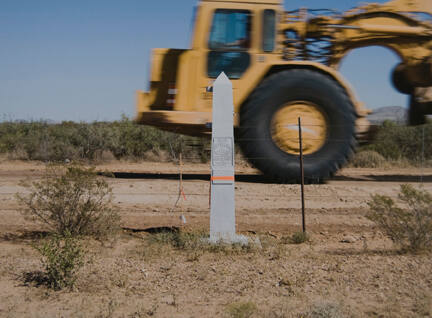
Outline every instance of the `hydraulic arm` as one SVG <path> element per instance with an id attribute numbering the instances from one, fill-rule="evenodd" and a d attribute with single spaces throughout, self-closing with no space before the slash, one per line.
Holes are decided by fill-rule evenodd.
<path id="1" fill-rule="evenodd" d="M 401 92 L 411 94 L 415 88 L 432 86 L 432 0 L 395 0 L 382 4 L 367 4 L 341 14 L 328 10 L 307 10 L 301 9 L 286 13 L 280 28 L 285 37 L 284 41 L 285 47 L 284 57 L 288 60 L 306 60 L 317 61 L 337 69 L 341 61 L 351 50 L 362 47 L 373 46 L 384 46 L 395 52 L 401 58 L 401 63 L 395 70 L 393 78 L 395 87 Z"/>

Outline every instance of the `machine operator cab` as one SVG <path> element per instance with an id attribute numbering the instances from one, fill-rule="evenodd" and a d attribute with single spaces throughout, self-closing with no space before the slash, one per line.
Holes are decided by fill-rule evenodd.
<path id="1" fill-rule="evenodd" d="M 204 124 L 209 121 L 212 104 L 212 94 L 206 91 L 206 87 L 210 86 L 222 71 L 232 80 L 234 91 L 234 103 L 236 111 L 258 83 L 261 77 L 257 75 L 267 71 L 269 60 L 281 60 L 281 51 L 277 47 L 277 31 L 278 17 L 283 11 L 281 0 L 201 0 L 196 8 L 194 33 L 192 37 L 192 42 L 190 50 L 168 49 L 153 49 L 152 66 L 150 81 L 150 93 L 138 92 L 138 122 L 156 125 L 162 128 L 169 129 L 170 124 L 189 123 L 190 128 Z"/>
<path id="2" fill-rule="evenodd" d="M 256 10 L 259 21 L 255 21 L 253 11 L 242 9 L 227 9 L 215 9 L 213 15 L 211 27 L 209 34 L 207 46 L 209 52 L 207 56 L 207 76 L 213 78 L 218 76 L 223 70 L 230 79 L 240 79 L 247 70 L 251 64 L 251 54 L 268 53 L 273 53 L 275 49 L 276 29 L 276 10 L 272 9 L 268 9 Z M 261 11 L 261 19 L 259 19 L 259 11 Z M 256 28 L 261 24 L 260 29 Z M 261 39 L 261 41 L 255 41 Z"/>

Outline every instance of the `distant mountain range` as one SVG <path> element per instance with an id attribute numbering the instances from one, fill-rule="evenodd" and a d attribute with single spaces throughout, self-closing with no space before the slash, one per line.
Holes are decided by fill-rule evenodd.
<path id="1" fill-rule="evenodd" d="M 386 107 L 383 107 L 375 109 L 374 109 L 372 114 L 371 114 L 367 117 L 371 124 L 380 124 L 386 120 L 389 120 L 398 123 L 403 124 L 406 122 L 407 114 L 407 109 L 403 107 L 399 106 L 390 106 Z"/>

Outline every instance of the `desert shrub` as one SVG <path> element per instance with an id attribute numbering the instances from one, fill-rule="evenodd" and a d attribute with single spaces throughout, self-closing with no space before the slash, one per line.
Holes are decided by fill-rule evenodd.
<path id="1" fill-rule="evenodd" d="M 230 317 L 235 318 L 248 318 L 253 316 L 257 311 L 257 306 L 252 302 L 237 302 L 231 304 L 227 306 L 226 310 Z"/>
<path id="2" fill-rule="evenodd" d="M 404 126 L 389 122 L 385 122 L 378 131 L 371 145 L 368 145 L 365 149 L 375 151 L 387 159 L 394 160 L 406 159 L 415 164 L 420 163 L 423 159 L 428 159 L 432 158 L 432 144 L 431 140 L 432 132 L 432 124 L 428 124 L 423 126 L 418 126 L 414 127 L 410 126 Z M 423 135 L 425 140 L 423 141 Z"/>
<path id="3" fill-rule="evenodd" d="M 309 237 L 307 233 L 303 232 L 297 232 L 292 235 L 292 236 L 287 239 L 288 243 L 295 244 L 301 244 L 306 242 L 309 241 Z"/>
<path id="4" fill-rule="evenodd" d="M 85 251 L 77 238 L 73 237 L 69 234 L 67 234 L 61 237 L 56 235 L 46 240 L 40 245 L 33 246 L 41 255 L 44 268 L 44 280 L 47 285 L 55 290 L 59 290 L 68 287 L 73 287 L 77 278 L 77 273 L 84 263 Z"/>
<path id="5" fill-rule="evenodd" d="M 398 206 L 394 200 L 388 196 L 378 195 L 373 196 L 369 203 L 370 211 L 367 217 L 377 224 L 382 231 L 394 242 L 399 245 L 404 249 L 415 251 L 430 249 L 432 245 L 432 195 L 424 190 L 418 190 L 410 185 L 402 185 L 399 197 L 403 204 L 402 207 Z"/>
<path id="6" fill-rule="evenodd" d="M 67 160 L 86 160 L 90 161 L 101 160 L 103 153 L 111 152 L 116 159 L 135 159 L 158 160 L 162 157 L 167 160 L 176 161 L 181 151 L 184 155 L 185 160 L 207 162 L 208 158 L 210 141 L 204 138 L 190 137 L 160 130 L 152 127 L 135 124 L 124 116 L 121 121 L 84 123 L 66 122 L 55 124 L 42 121 L 32 122 L 6 122 L 0 123 L 0 153 L 5 153 L 16 159 L 50 161 L 57 162 Z"/>
<path id="7" fill-rule="evenodd" d="M 375 168 L 384 166 L 386 162 L 386 160 L 382 155 L 375 151 L 367 150 L 366 151 L 362 151 L 357 153 L 351 161 L 351 165 L 357 168 Z"/>
<path id="8" fill-rule="evenodd" d="M 318 303 L 320 304 L 315 304 L 311 307 L 309 311 L 300 315 L 299 316 L 299 317 L 310 318 L 340 318 L 345 317 L 342 312 L 339 305 L 338 305 L 331 303 Z"/>
<path id="9" fill-rule="evenodd" d="M 77 123 L 73 122 L 51 123 L 42 121 L 24 122 L 0 122 L 0 153 L 7 154 L 16 159 L 49 161 L 80 160 L 94 161 L 101 160 L 103 153 L 111 152 L 116 159 L 149 160 L 163 160 L 177 161 L 181 152 L 185 161 L 196 162 L 207 162 L 209 158 L 209 152 L 210 140 L 206 138 L 190 137 L 160 130 L 153 127 L 138 125 L 124 116 L 121 120 L 112 122 Z M 378 130 L 376 135 L 369 145 L 362 147 L 362 150 L 374 151 L 382 156 L 387 160 L 398 161 L 404 159 L 415 165 L 432 159 L 432 124 L 415 127 L 409 127 L 386 121 Z M 381 161 L 375 154 L 372 159 L 361 152 L 357 155 L 362 157 L 355 159 L 356 165 L 373 164 Z"/>
<path id="10" fill-rule="evenodd" d="M 23 182 L 22 185 L 29 191 L 28 195 L 17 195 L 18 200 L 25 208 L 24 212 L 27 217 L 46 225 L 57 234 L 64 235 L 68 233 L 72 235 L 92 235 L 98 237 L 102 237 L 114 232 L 119 226 L 120 217 L 112 207 L 112 190 L 105 180 L 97 175 L 93 168 L 88 169 L 78 166 L 63 167 L 59 166 L 52 166 L 47 168 L 42 180 L 29 183 Z"/>
<path id="11" fill-rule="evenodd" d="M 136 125 L 125 117 L 120 121 L 110 123 L 113 133 L 109 149 L 117 159 L 125 158 L 151 159 L 150 152 L 159 157 L 163 153 L 169 154 L 169 159 L 173 161 L 178 160 L 180 152 L 188 155 L 184 157 L 190 161 L 200 161 L 204 162 L 208 161 L 208 153 L 207 149 L 209 144 L 209 140 L 204 138 L 191 137 L 177 134 L 160 130 L 153 127 Z"/>

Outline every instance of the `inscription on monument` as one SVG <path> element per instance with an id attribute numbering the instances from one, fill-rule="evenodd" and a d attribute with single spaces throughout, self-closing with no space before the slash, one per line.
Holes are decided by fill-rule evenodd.
<path id="1" fill-rule="evenodd" d="M 229 137 L 213 137 L 212 160 L 212 167 L 228 167 L 233 166 L 233 139 Z"/>

